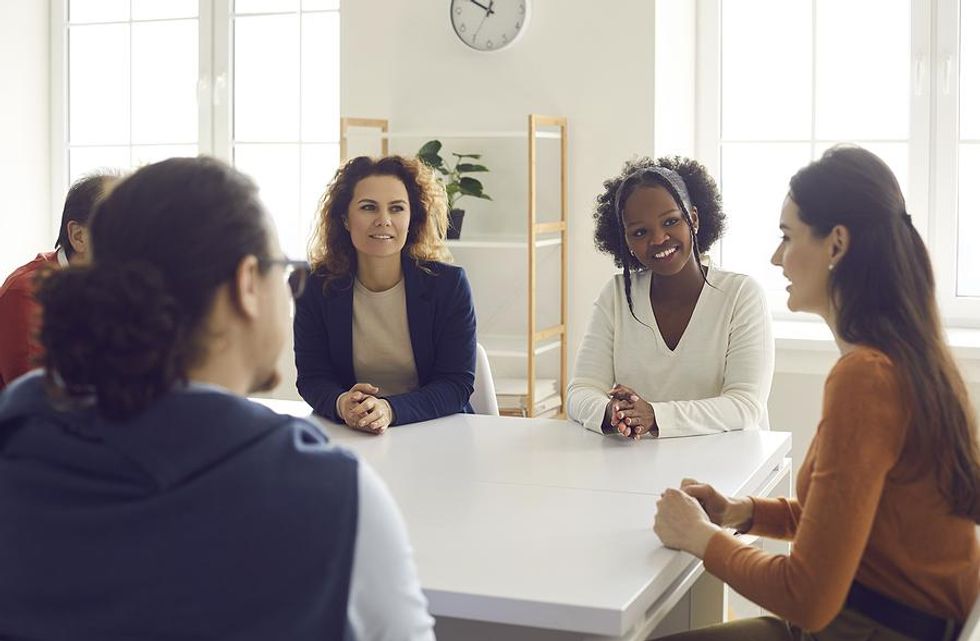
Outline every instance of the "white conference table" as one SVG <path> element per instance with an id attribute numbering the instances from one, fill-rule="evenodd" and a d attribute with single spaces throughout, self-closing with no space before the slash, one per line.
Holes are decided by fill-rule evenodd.
<path id="1" fill-rule="evenodd" d="M 632 441 L 595 434 L 570 421 L 471 415 L 455 415 L 424 423 L 394 427 L 378 437 L 317 419 L 332 441 L 355 451 L 378 471 L 389 487 L 407 523 L 422 584 L 441 639 L 645 639 L 687 594 L 703 571 L 701 563 L 688 554 L 665 549 L 651 529 L 657 497 L 666 487 L 676 487 L 684 476 L 700 479 L 731 495 L 766 495 L 789 474 L 790 434 L 781 432 L 749 431 L 694 437 Z M 304 402 L 257 400 L 283 413 L 309 417 L 310 409 Z M 714 596 L 707 600 L 718 612 L 699 613 L 698 622 L 722 621 L 721 601 Z"/>

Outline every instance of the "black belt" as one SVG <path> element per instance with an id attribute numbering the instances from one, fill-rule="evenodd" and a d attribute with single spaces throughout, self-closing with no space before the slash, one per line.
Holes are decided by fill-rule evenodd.
<path id="1" fill-rule="evenodd" d="M 963 627 L 953 620 L 939 617 L 922 612 L 870 589 L 856 582 L 853 582 L 844 606 L 857 611 L 871 619 L 903 635 L 922 641 L 954 641 Z"/>

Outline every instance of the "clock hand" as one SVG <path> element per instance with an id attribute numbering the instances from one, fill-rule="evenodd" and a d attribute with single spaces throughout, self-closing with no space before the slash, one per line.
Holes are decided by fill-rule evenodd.
<path id="1" fill-rule="evenodd" d="M 481 21 L 477 28 L 473 34 L 472 41 L 475 45 L 477 36 L 479 32 L 486 20 L 490 13 L 488 12 Z"/>
<path id="2" fill-rule="evenodd" d="M 492 2 L 490 2 L 490 7 L 486 6 L 475 0 L 470 0 L 471 2 L 487 12 L 487 15 L 494 13 L 492 9 Z"/>

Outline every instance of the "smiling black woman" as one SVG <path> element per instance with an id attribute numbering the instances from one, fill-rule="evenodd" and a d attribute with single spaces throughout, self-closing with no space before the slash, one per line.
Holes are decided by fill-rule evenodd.
<path id="1" fill-rule="evenodd" d="M 773 372 L 774 350 L 770 319 L 763 290 L 752 278 L 711 267 L 704 254 L 723 233 L 725 219 L 717 186 L 704 167 L 693 160 L 678 158 L 642 159 L 626 163 L 621 174 L 605 182 L 594 213 L 596 248 L 611 255 L 623 272 L 609 281 L 600 294 L 577 358 L 574 375 L 568 390 L 569 416 L 594 431 L 636 439 L 645 436 L 680 436 L 744 429 L 769 428 L 766 404 Z"/>

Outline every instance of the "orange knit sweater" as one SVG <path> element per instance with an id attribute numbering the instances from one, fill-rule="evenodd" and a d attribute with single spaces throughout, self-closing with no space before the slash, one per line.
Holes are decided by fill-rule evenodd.
<path id="1" fill-rule="evenodd" d="M 745 544 L 726 532 L 714 534 L 705 553 L 705 568 L 744 595 L 774 613 L 808 630 L 822 630 L 841 611 L 852 580 L 909 606 L 938 616 L 964 621 L 980 589 L 980 546 L 973 521 L 952 515 L 931 474 L 911 481 L 895 477 L 910 417 L 892 363 L 883 353 L 863 346 L 841 357 L 826 381 L 822 419 L 799 472 L 797 499 L 756 499 L 751 533 L 794 541 L 791 555 L 772 555 Z"/>

